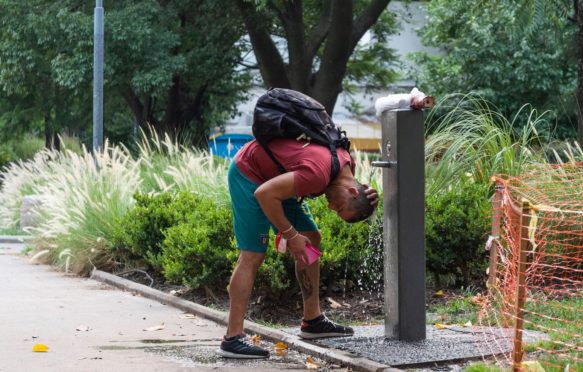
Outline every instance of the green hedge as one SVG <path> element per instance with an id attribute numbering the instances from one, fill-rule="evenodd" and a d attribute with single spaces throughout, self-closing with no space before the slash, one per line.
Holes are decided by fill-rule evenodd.
<path id="1" fill-rule="evenodd" d="M 142 259 L 152 268 L 162 273 L 169 282 L 186 284 L 192 287 L 225 285 L 238 256 L 233 236 L 232 213 L 230 206 L 217 204 L 210 199 L 187 193 L 172 194 L 164 193 L 155 196 L 135 194 L 136 204 L 118 223 L 112 246 L 119 256 Z M 370 223 L 347 225 L 326 207 L 326 200 L 320 199 L 310 200 L 309 204 L 322 231 L 322 283 L 336 284 L 347 279 L 356 283 L 361 273 L 361 264 L 378 246 L 372 247 L 368 245 Z M 272 238 L 265 261 L 258 271 L 255 288 L 278 296 L 295 288 L 294 262 L 289 256 L 276 254 Z"/>
<path id="2" fill-rule="evenodd" d="M 164 275 L 169 282 L 184 284 L 194 288 L 202 286 L 224 287 L 228 284 L 229 276 L 239 254 L 235 247 L 231 206 L 214 202 L 210 197 L 203 197 L 188 193 L 171 194 L 163 193 L 154 196 L 135 194 L 136 204 L 118 223 L 113 245 L 118 255 L 143 260 L 150 266 Z M 426 200 L 427 246 L 427 268 L 437 280 L 446 275 L 459 285 L 482 277 L 486 254 L 483 249 L 487 233 L 488 213 L 487 187 L 468 182 L 439 194 L 428 195 Z M 321 283 L 328 288 L 341 288 L 380 291 L 382 287 L 383 259 L 382 219 L 380 215 L 382 206 L 377 209 L 377 213 L 367 223 L 347 224 L 328 208 L 324 197 L 307 201 L 322 234 Z M 275 296 L 281 296 L 291 291 L 297 290 L 294 271 L 294 263 L 290 256 L 277 254 L 270 238 L 270 245 L 264 262 L 257 274 L 255 290 Z"/>
<path id="3" fill-rule="evenodd" d="M 483 283 L 487 261 L 487 252 L 484 248 L 487 240 L 489 225 L 489 186 L 473 182 L 470 178 L 465 178 L 460 182 L 440 192 L 426 195 L 426 263 L 428 271 L 433 274 L 437 286 L 443 285 L 443 278 L 458 285 L 468 286 L 474 282 Z"/>
<path id="4" fill-rule="evenodd" d="M 132 259 L 141 258 L 153 269 L 162 273 L 169 282 L 184 284 L 195 288 L 205 285 L 215 285 L 228 278 L 233 263 L 236 259 L 232 237 L 233 236 L 232 217 L 230 206 L 216 204 L 212 200 L 188 193 L 171 194 L 163 193 L 155 196 L 135 194 L 136 205 L 118 222 L 112 246 L 122 256 L 129 254 Z"/>

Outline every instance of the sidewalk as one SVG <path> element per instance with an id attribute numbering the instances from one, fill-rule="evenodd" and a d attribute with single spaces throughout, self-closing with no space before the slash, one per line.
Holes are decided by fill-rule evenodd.
<path id="1" fill-rule="evenodd" d="M 214 353 L 225 330 L 216 323 L 196 317 L 189 317 L 179 310 L 139 296 L 117 290 L 96 281 L 58 272 L 48 265 L 32 265 L 27 258 L 18 254 L 24 245 L 18 244 L 0 243 L 0 353 L 0 372 L 23 371 L 127 371 L 131 370 L 164 372 L 168 371 L 253 370 L 257 371 L 304 370 L 307 356 L 294 352 L 285 357 L 272 357 L 265 361 L 231 361 L 217 357 Z M 32 352 L 33 345 L 42 343 L 50 347 L 47 353 Z M 143 330 L 151 328 L 164 325 L 162 330 Z"/>

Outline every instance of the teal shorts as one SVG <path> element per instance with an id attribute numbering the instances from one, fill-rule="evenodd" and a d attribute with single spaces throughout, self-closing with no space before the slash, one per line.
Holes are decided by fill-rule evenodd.
<path id="1" fill-rule="evenodd" d="M 254 193 L 258 186 L 241 173 L 233 160 L 230 166 L 228 173 L 228 182 L 233 212 L 235 237 L 238 249 L 261 253 L 265 253 L 267 249 L 269 241 L 269 234 L 270 228 L 277 232 L 277 229 L 268 220 L 256 199 Z M 286 216 L 296 230 L 304 232 L 313 231 L 317 231 L 317 227 L 311 214 L 308 207 L 305 202 L 299 203 L 297 199 L 294 197 L 283 201 L 282 205 Z"/>

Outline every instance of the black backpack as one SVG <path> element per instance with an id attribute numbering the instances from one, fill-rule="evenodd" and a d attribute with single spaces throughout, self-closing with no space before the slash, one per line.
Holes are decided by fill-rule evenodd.
<path id="1" fill-rule="evenodd" d="M 322 104 L 307 95 L 294 90 L 279 88 L 272 88 L 259 98 L 255 107 L 252 130 L 256 139 L 275 163 L 280 173 L 286 173 L 285 169 L 275 157 L 267 144 L 273 139 L 281 137 L 307 141 L 309 143 L 314 143 L 328 147 L 332 157 L 331 181 L 335 179 L 340 170 L 339 162 L 336 148 L 343 148 L 349 151 L 350 143 L 344 131 L 340 131 L 332 121 Z"/>

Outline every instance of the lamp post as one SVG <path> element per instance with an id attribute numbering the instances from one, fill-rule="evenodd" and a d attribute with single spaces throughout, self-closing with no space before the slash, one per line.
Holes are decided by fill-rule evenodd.
<path id="1" fill-rule="evenodd" d="M 104 58 L 104 15 L 103 0 L 96 0 L 96 6 L 94 12 L 94 60 L 93 83 L 93 152 L 101 151 L 103 144 L 103 80 Z"/>

